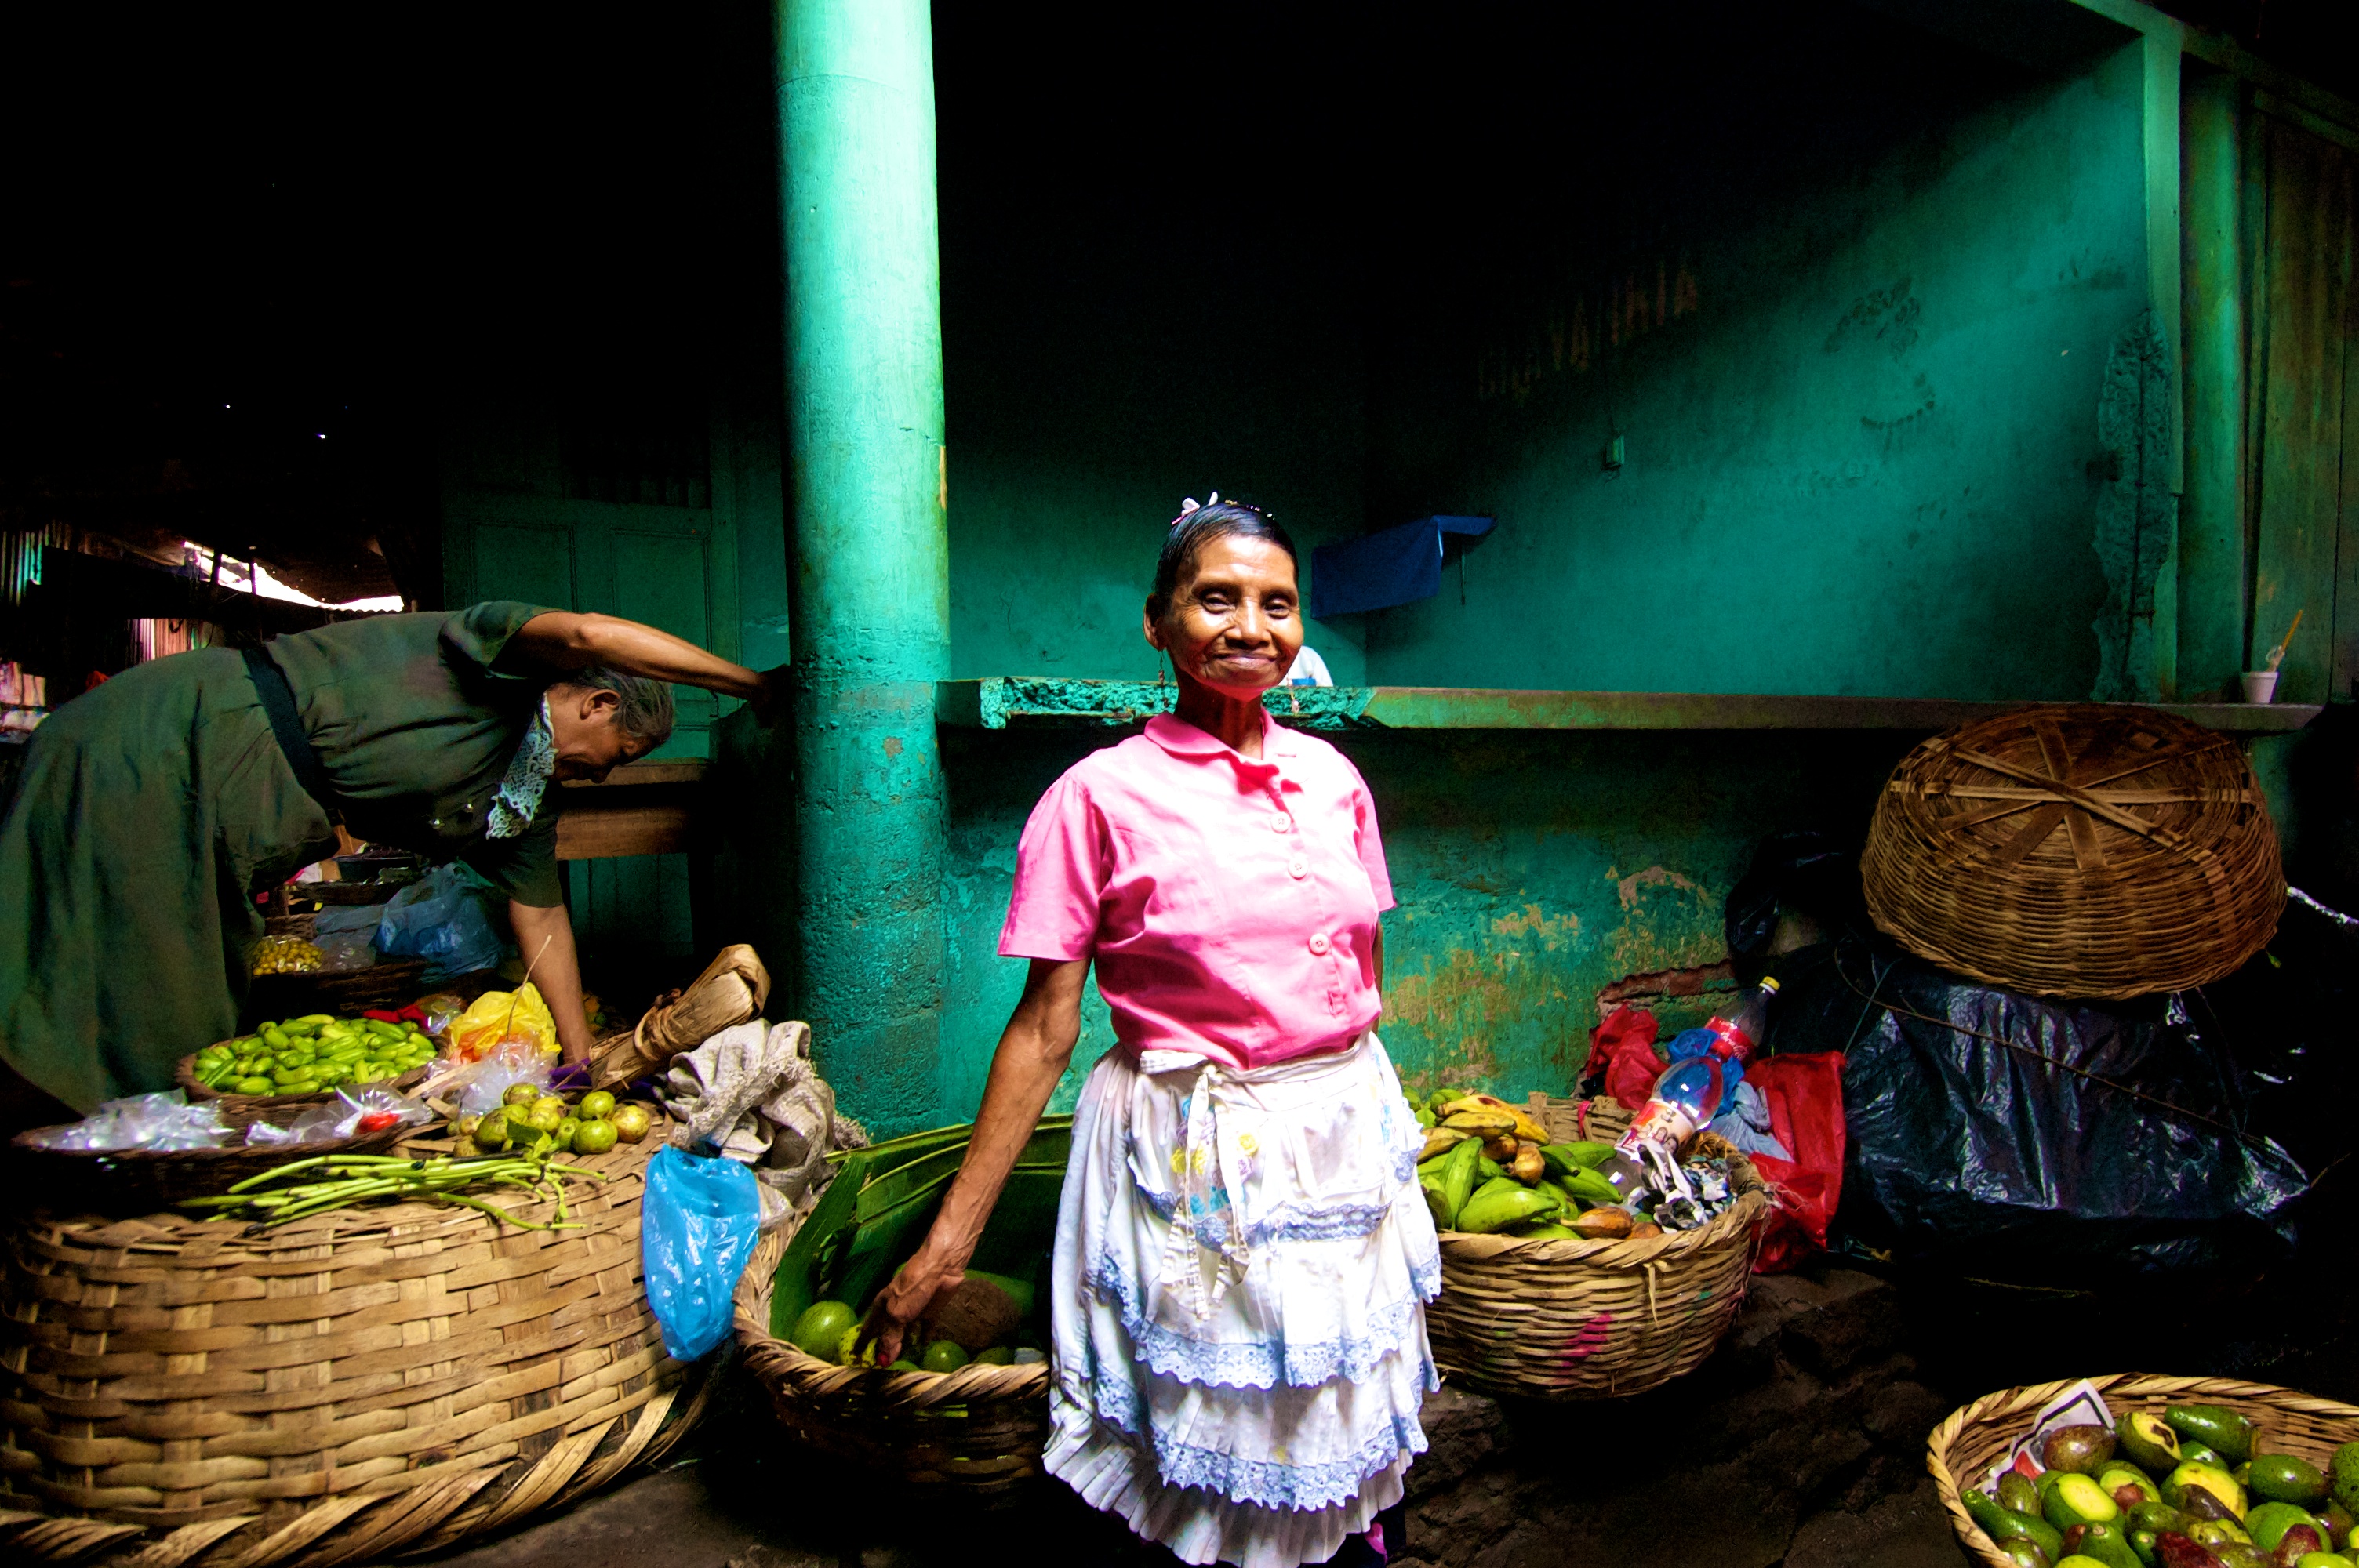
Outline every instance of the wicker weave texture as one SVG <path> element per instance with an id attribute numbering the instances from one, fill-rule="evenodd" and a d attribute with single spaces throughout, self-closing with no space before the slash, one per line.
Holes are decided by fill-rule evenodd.
<path id="1" fill-rule="evenodd" d="M 2276 1386 L 2218 1379 L 2117 1374 L 2088 1379 L 2105 1400 L 2117 1422 L 2140 1407 L 2160 1412 L 2168 1404 L 2193 1402 L 2218 1404 L 2248 1416 L 2258 1427 L 2254 1451 L 2293 1454 L 2328 1469 L 2334 1448 L 2359 1438 L 2359 1408 Z M 2039 1411 L 2074 1385 L 2069 1380 L 1993 1392 L 1950 1414 L 1929 1437 L 1928 1466 L 1958 1539 L 1973 1560 L 1991 1568 L 2014 1568 L 2014 1563 L 1973 1522 L 1962 1503 L 1962 1487 L 1977 1487 L 2030 1425 Z"/>
<path id="2" fill-rule="evenodd" d="M 792 1235 L 776 1233 L 758 1243 L 734 1294 L 734 1325 L 747 1370 L 768 1394 L 776 1416 L 795 1441 L 901 1479 L 921 1492 L 998 1501 L 1007 1499 L 1038 1475 L 1048 1426 L 1049 1370 L 1045 1363 L 1006 1367 L 974 1365 L 946 1374 L 841 1367 L 810 1356 L 771 1334 L 770 1312 L 775 1276 Z"/>
<path id="3" fill-rule="evenodd" d="M 424 1203 L 329 1213 L 250 1238 L 243 1225 L 158 1215 L 117 1222 L 35 1215 L 9 1220 L 0 1297 L 0 1509 L 24 1513 L 15 1532 L 0 1519 L 0 1554 L 19 1561 L 61 1560 L 103 1543 L 93 1532 L 151 1533 L 156 1560 L 220 1568 L 323 1565 L 438 1546 L 571 1500 L 670 1447 L 697 1417 L 705 1384 L 666 1356 L 642 1290 L 637 1227 L 650 1141 L 573 1162 L 609 1173 L 596 1190 L 574 1184 L 576 1231 L 500 1231 L 482 1214 Z M 546 1221 L 547 1205 L 516 1211 Z"/>
<path id="4" fill-rule="evenodd" d="M 2285 896 L 2275 829 L 2247 761 L 2232 739 L 2150 708 L 2084 705 L 2033 708 L 1972 724 L 1924 741 L 1898 764 L 1877 805 L 1862 863 L 1865 899 L 1877 925 L 1923 958 L 1986 983 L 2038 995 L 2115 999 L 2191 988 L 2233 973 L 2274 935 Z"/>
<path id="5" fill-rule="evenodd" d="M 1616 1397 L 1642 1392 L 1690 1371 L 1710 1355 L 1741 1306 L 1772 1200 L 1752 1164 L 1739 1158 L 1731 1167 L 1738 1199 L 1729 1210 L 1695 1230 L 1627 1241 L 1541 1239 L 1445 1232 L 1440 1236 L 1443 1289 L 1428 1311 L 1429 1332 L 1437 1360 L 1445 1373 L 1487 1393 L 1558 1400 Z M 1628 1113 L 1610 1098 L 1582 1103 L 1533 1096 L 1533 1108 L 1553 1138 L 1614 1138 L 1627 1126 Z"/>

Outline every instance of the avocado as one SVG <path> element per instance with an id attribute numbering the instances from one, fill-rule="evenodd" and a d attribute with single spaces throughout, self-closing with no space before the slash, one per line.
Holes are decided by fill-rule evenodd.
<path id="1" fill-rule="evenodd" d="M 2256 1544 L 2271 1552 L 2276 1551 L 2280 1538 L 2294 1525 L 2307 1525 L 2318 1529 L 2322 1542 L 2326 1532 L 2310 1514 L 2295 1504 L 2272 1500 L 2256 1504 L 2244 1519 L 2244 1528 Z"/>
<path id="2" fill-rule="evenodd" d="M 2112 1461 L 2096 1472 L 2095 1477 L 2099 1486 L 2126 1511 L 2142 1503 L 2159 1500 L 2159 1493 L 2153 1482 L 2144 1472 L 2132 1465 Z"/>
<path id="3" fill-rule="evenodd" d="M 1978 1490 L 1969 1489 L 1963 1493 L 1963 1503 L 1976 1524 L 1995 1542 L 2003 1546 L 2009 1541 L 2027 1541 L 2038 1547 L 2051 1563 L 2062 1555 L 2060 1531 L 2042 1519 L 2002 1509 L 1993 1498 Z"/>
<path id="4" fill-rule="evenodd" d="M 2174 1469 L 2160 1487 L 2163 1499 L 2186 1511 L 2206 1518 L 2242 1519 L 2247 1509 L 2244 1489 L 2222 1468 L 2189 1461 Z M 2208 1499 L 2216 1503 L 2216 1509 L 2202 1506 Z"/>
<path id="5" fill-rule="evenodd" d="M 2037 1517 L 2041 1513 L 2040 1494 L 2031 1480 L 2018 1472 L 2009 1468 L 2000 1476 L 1995 1487 L 1995 1498 L 1999 1505 L 2013 1511 Z"/>
<path id="6" fill-rule="evenodd" d="M 2230 1462 L 2209 1446 L 2194 1441 L 2182 1441 L 2180 1451 L 2182 1463 L 2197 1463 L 2208 1465 L 2224 1471 L 2231 1469 Z"/>
<path id="7" fill-rule="evenodd" d="M 2326 1476 L 2317 1466 L 2297 1456 L 2283 1454 L 2256 1454 L 2249 1463 L 2248 1490 L 2261 1498 L 2309 1505 L 2324 1500 L 2331 1489 Z"/>
<path id="8" fill-rule="evenodd" d="M 2000 1552 L 2015 1568 L 2054 1568 L 2053 1562 L 2037 1544 L 2026 1540 L 2014 1540 L 1998 1543 Z"/>
<path id="9" fill-rule="evenodd" d="M 2075 1553 L 2061 1559 L 2057 1564 L 2057 1568 L 2107 1568 L 2107 1565 L 2097 1560 L 2085 1555 Z"/>
<path id="10" fill-rule="evenodd" d="M 2359 1522 L 2341 1501 L 2331 1498 L 2321 1506 L 2312 1510 L 2314 1516 L 2330 1527 L 2332 1540 L 2339 1550 L 2348 1550 L 2353 1527 Z"/>
<path id="11" fill-rule="evenodd" d="M 2337 1503 L 2346 1509 L 2359 1512 L 2359 1441 L 2343 1444 L 2335 1450 L 2329 1465 L 2332 1496 Z"/>
<path id="12" fill-rule="evenodd" d="M 2241 1413 L 2215 1404 L 2169 1405 L 2165 1411 L 2165 1421 L 2182 1437 L 2182 1446 L 2190 1440 L 2205 1444 L 2223 1458 L 2231 1467 L 2250 1458 L 2254 1445 L 2255 1423 Z"/>
<path id="13" fill-rule="evenodd" d="M 2185 1533 L 2195 1521 L 2180 1510 L 2167 1503 L 2158 1501 L 2139 1504 L 2128 1511 L 2125 1527 L 2133 1532 L 2143 1530 L 2156 1533 L 2168 1532 Z"/>
<path id="14" fill-rule="evenodd" d="M 2113 1523 L 2120 1518 L 2121 1509 L 2089 1476 L 2066 1472 L 2047 1493 L 2044 1507 L 2045 1518 L 2060 1531 L 2083 1523 Z"/>
<path id="15" fill-rule="evenodd" d="M 2334 1552 L 2314 1552 L 2302 1554 L 2296 1560 L 2295 1568 L 2355 1568 L 2351 1557 Z"/>
<path id="16" fill-rule="evenodd" d="M 2041 1444 L 2041 1461 L 2048 1470 L 2093 1474 L 2113 1458 L 2116 1441 L 2114 1432 L 2104 1426 L 2092 1423 L 2060 1428 L 2047 1434 Z"/>
<path id="17" fill-rule="evenodd" d="M 2075 1526 L 2063 1536 L 2069 1554 L 2087 1557 L 2106 1564 L 2108 1568 L 2144 1568 L 2117 1526 L 2110 1523 L 2086 1523 Z"/>
<path id="18" fill-rule="evenodd" d="M 2235 1521 L 2227 1519 L 2204 1519 L 2198 1522 L 2186 1533 L 2201 1544 L 2214 1548 L 2228 1544 L 2250 1544 L 2250 1536 Z"/>

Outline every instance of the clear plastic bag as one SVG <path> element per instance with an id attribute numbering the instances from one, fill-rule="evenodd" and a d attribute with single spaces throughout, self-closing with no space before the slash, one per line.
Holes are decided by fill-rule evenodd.
<path id="1" fill-rule="evenodd" d="M 453 1102 L 462 1116 L 481 1116 L 502 1103 L 508 1088 L 524 1083 L 545 1094 L 549 1085 L 552 1063 L 530 1040 L 506 1042 L 481 1060 L 456 1068 L 422 1087 Z"/>
<path id="2" fill-rule="evenodd" d="M 650 1161 L 642 1211 L 642 1262 L 647 1299 L 659 1325 L 666 1351 L 677 1361 L 694 1361 L 724 1341 L 732 1332 L 733 1293 L 759 1233 L 760 1207 L 756 1178 L 748 1167 L 728 1158 L 696 1156 L 667 1144 Z"/>
<path id="3" fill-rule="evenodd" d="M 188 1105 L 184 1091 L 178 1089 L 105 1102 L 82 1121 L 64 1126 L 38 1130 L 27 1135 L 27 1141 L 44 1147 L 71 1151 L 184 1150 L 223 1147 L 232 1143 L 234 1131 L 223 1122 L 213 1104 Z"/>
<path id="4" fill-rule="evenodd" d="M 424 1016 L 422 1025 L 429 1035 L 442 1039 L 451 1023 L 465 1014 L 467 1004 L 461 997 L 450 992 L 436 992 L 421 998 L 414 1004 Z"/>
<path id="5" fill-rule="evenodd" d="M 310 1143 L 353 1137 L 359 1133 L 377 1131 L 395 1125 L 422 1125 L 433 1119 L 432 1110 L 417 1098 L 379 1086 L 341 1089 L 329 1101 L 308 1109 L 283 1131 L 259 1123 L 248 1129 L 248 1145 L 269 1142 Z"/>
<path id="6" fill-rule="evenodd" d="M 316 945 L 321 954 L 320 968 L 324 972 L 347 972 L 374 967 L 377 960 L 377 955 L 368 932 L 345 932 L 321 935 Z"/>

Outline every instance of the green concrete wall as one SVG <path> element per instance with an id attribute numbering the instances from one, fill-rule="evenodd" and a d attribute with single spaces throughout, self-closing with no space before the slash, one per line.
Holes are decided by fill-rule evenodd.
<path id="1" fill-rule="evenodd" d="M 2096 617 L 2106 589 L 2092 543 L 2100 488 L 2098 402 L 2109 350 L 2147 304 L 2138 53 L 2131 47 L 2079 77 L 2022 84 L 2002 70 L 1928 89 L 1942 112 L 1902 116 L 1887 146 L 1843 146 L 1810 168 L 1818 105 L 1799 99 L 1757 133 L 1769 146 L 1794 145 L 1809 179 L 1773 212 L 1751 211 L 1747 192 L 1699 191 L 1694 216 L 1601 258 L 1576 235 L 1559 242 L 1548 263 L 1566 275 L 1471 321 L 1450 325 L 1423 297 L 1402 301 L 1404 319 L 1444 320 L 1372 394 L 1371 494 L 1403 516 L 1435 508 L 1495 514 L 1500 528 L 1466 559 L 1464 604 L 1456 594 L 1368 617 L 1369 675 L 1381 684 L 2053 698 L 2086 697 L 2097 673 Z M 1618 427 L 1625 464 L 1608 471 L 1601 452 Z"/>

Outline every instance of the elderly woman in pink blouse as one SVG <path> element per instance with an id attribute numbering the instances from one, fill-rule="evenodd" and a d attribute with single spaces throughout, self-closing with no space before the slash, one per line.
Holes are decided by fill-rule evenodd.
<path id="1" fill-rule="evenodd" d="M 1295 546 L 1260 510 L 1215 499 L 1172 524 L 1144 612 L 1146 639 L 1171 659 L 1178 710 L 1071 768 L 1037 806 L 1024 831 L 1000 953 L 1032 960 L 1024 992 L 999 1042 L 969 1154 L 926 1241 L 881 1295 L 868 1323 L 886 1360 L 938 1293 L 958 1284 L 1006 1179 L 1072 1055 L 1085 976 L 1093 964 L 1119 1042 L 1092 1071 L 1079 1101 L 1054 1257 L 1053 1431 L 1045 1464 L 1085 1498 L 1189 1563 L 1279 1568 L 1308 1563 L 1377 1563 L 1401 1552 L 1403 1475 L 1425 1442 L 1418 1412 L 1433 1378 L 1423 1311 L 1440 1283 L 1436 1236 L 1413 1175 L 1421 1139 L 1374 1026 L 1381 1009 L 1381 912 L 1393 903 L 1372 800 L 1353 765 L 1325 741 L 1276 724 L 1259 700 L 1288 671 L 1302 642 Z"/>

